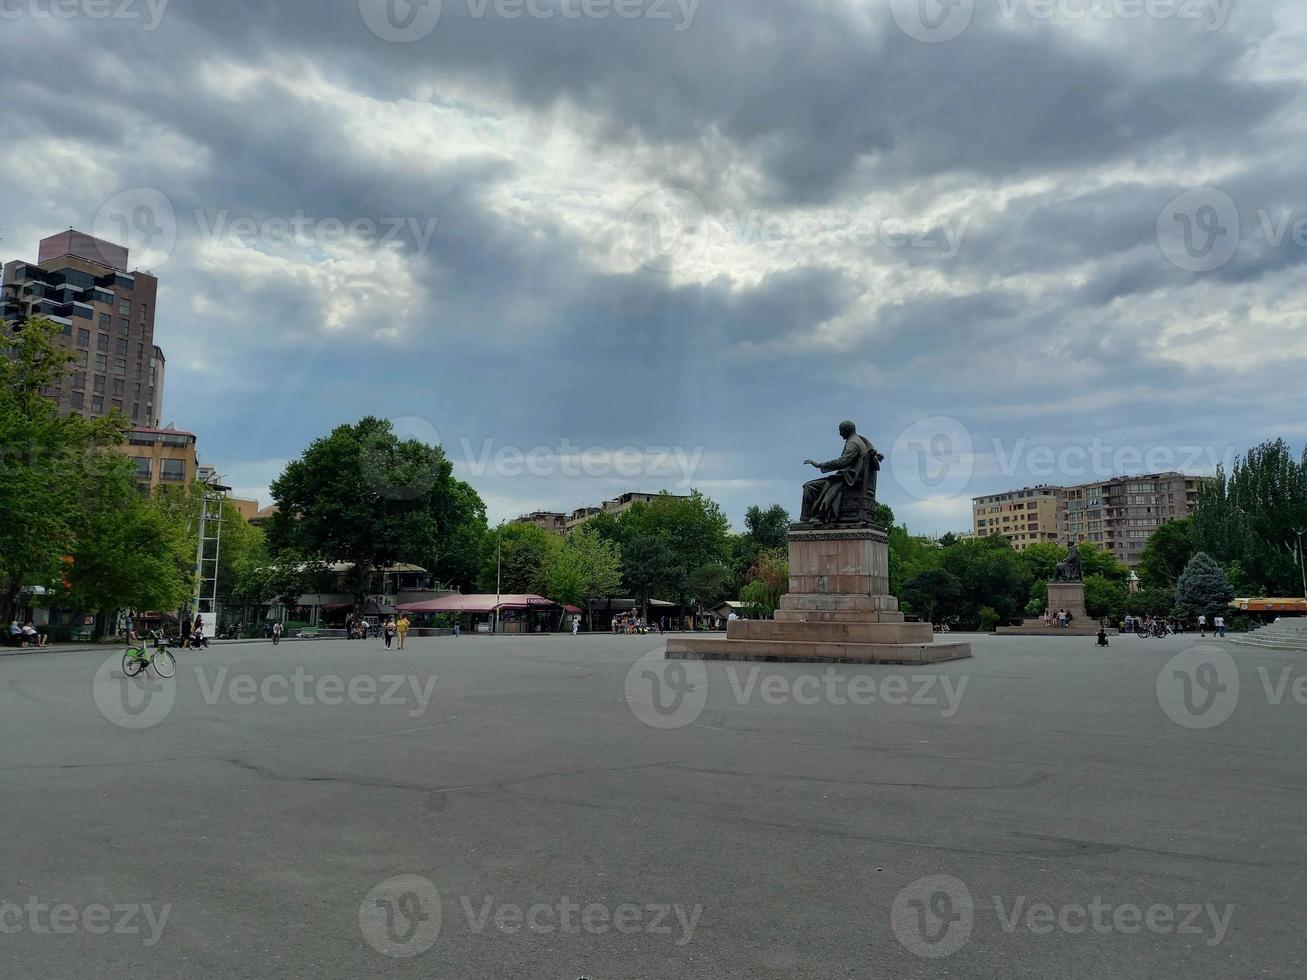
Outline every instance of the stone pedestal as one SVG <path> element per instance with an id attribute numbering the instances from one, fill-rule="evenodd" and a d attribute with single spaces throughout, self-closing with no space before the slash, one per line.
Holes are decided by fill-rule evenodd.
<path id="1" fill-rule="evenodd" d="M 1055 612 L 1064 609 L 1071 613 L 1072 619 L 1070 625 L 1064 629 L 1059 626 L 1048 626 L 1043 617 L 1024 620 L 1020 626 L 999 628 L 995 631 L 1001 635 L 1038 635 L 1057 636 L 1096 635 L 1099 630 L 1099 623 L 1088 616 L 1084 600 L 1085 588 L 1082 582 L 1049 582 L 1047 588 L 1048 603 L 1046 608 Z"/>
<path id="2" fill-rule="evenodd" d="M 667 659 L 740 660 L 834 663 L 927 663 L 972 657 L 968 643 L 935 643 L 930 623 L 905 623 L 896 598 L 888 593 L 888 535 L 876 527 L 793 528 L 789 535 L 790 592 L 781 598 L 774 620 L 730 621 L 725 638 L 676 637 L 668 641 Z"/>

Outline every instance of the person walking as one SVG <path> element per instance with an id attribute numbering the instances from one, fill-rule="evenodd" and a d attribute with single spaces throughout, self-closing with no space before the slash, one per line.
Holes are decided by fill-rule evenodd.
<path id="1" fill-rule="evenodd" d="M 398 637 L 398 649 L 402 651 L 405 647 L 406 636 L 411 626 L 411 622 L 406 615 L 401 613 L 400 617 L 395 623 L 395 627 Z"/>
<path id="2" fill-rule="evenodd" d="M 126 611 L 125 622 L 125 633 L 129 643 L 135 643 L 137 639 L 134 627 L 134 618 L 131 610 Z"/>
<path id="3" fill-rule="evenodd" d="M 1225 621 L 1224 616 L 1219 614 L 1214 617 L 1213 624 L 1216 632 L 1220 638 L 1225 638 Z"/>
<path id="4" fill-rule="evenodd" d="M 388 618 L 385 623 L 383 629 L 385 647 L 390 650 L 395 631 L 395 622 L 393 618 Z"/>
<path id="5" fill-rule="evenodd" d="M 1206 638 L 1207 618 L 1205 614 L 1200 614 L 1198 618 L 1198 622 L 1200 629 L 1200 638 Z"/>
<path id="6" fill-rule="evenodd" d="M 277 622 L 272 625 L 271 634 L 273 645 L 279 645 L 280 639 L 283 633 L 284 628 L 282 622 Z"/>
<path id="7" fill-rule="evenodd" d="M 572 615 L 571 632 L 574 637 L 579 634 L 579 621 L 580 623 L 579 615 Z"/>

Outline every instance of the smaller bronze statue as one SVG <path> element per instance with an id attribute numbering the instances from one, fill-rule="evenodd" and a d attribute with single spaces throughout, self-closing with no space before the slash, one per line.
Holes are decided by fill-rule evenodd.
<path id="1" fill-rule="evenodd" d="M 857 433 L 855 423 L 845 420 L 838 429 L 845 442 L 844 450 L 839 458 L 820 463 L 810 459 L 804 463 L 815 467 L 828 475 L 805 483 L 799 523 L 815 525 L 843 523 L 872 524 L 875 516 L 877 478 L 883 456 L 877 452 L 871 442 Z"/>
<path id="2" fill-rule="evenodd" d="M 1082 560 L 1077 543 L 1073 539 L 1067 542 L 1068 552 L 1066 560 L 1056 565 L 1053 577 L 1053 582 L 1083 582 L 1083 575 Z"/>

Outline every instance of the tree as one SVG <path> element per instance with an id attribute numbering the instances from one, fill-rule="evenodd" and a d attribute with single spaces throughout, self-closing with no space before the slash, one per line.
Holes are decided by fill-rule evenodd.
<path id="1" fill-rule="evenodd" d="M 1234 595 L 1234 590 L 1221 567 L 1212 557 L 1201 551 L 1194 554 L 1177 582 L 1176 592 L 1179 605 L 1191 619 L 1201 615 L 1210 617 L 1227 612 Z"/>
<path id="2" fill-rule="evenodd" d="M 932 623 L 940 621 L 936 617 L 937 608 L 953 608 L 961 595 L 962 587 L 960 581 L 951 573 L 941 568 L 932 568 L 918 573 L 904 585 L 901 597 L 910 611 L 921 616 L 923 621 Z"/>
<path id="3" fill-rule="evenodd" d="M 623 555 L 632 543 L 641 539 L 656 538 L 662 540 L 672 554 L 675 579 L 667 585 L 683 607 L 687 603 L 689 573 L 702 565 L 725 562 L 732 554 L 728 520 L 715 502 L 695 490 L 686 497 L 676 497 L 665 493 L 649 502 L 637 502 L 616 521 Z M 634 571 L 634 562 L 628 562 L 628 572 Z"/>
<path id="4" fill-rule="evenodd" d="M 763 615 L 770 617 L 778 606 L 780 598 L 788 591 L 789 571 L 787 550 L 778 548 L 762 553 L 748 573 L 748 580 L 741 592 L 741 600 L 761 610 Z"/>
<path id="5" fill-rule="evenodd" d="M 275 555 L 289 548 L 316 559 L 352 563 L 348 581 L 356 605 L 363 604 L 372 570 L 399 562 L 421 563 L 436 575 L 471 582 L 480 565 L 484 523 L 484 504 L 471 488 L 452 477 L 452 466 L 441 449 L 412 439 L 399 440 L 388 421 L 369 417 L 353 425 L 342 425 L 310 445 L 270 487 L 279 508 L 269 527 L 269 543 Z"/>
<path id="6" fill-rule="evenodd" d="M 593 604 L 596 600 L 610 598 L 620 587 L 622 579 L 622 560 L 620 547 L 613 542 L 602 538 L 585 524 L 571 532 L 562 546 L 553 552 L 546 563 L 544 573 L 548 597 L 564 604 L 584 605 L 587 611 L 588 628 L 593 630 Z"/>
<path id="7" fill-rule="evenodd" d="M 688 573 L 678 565 L 677 557 L 665 539 L 658 537 L 640 537 L 626 544 L 621 551 L 624 571 L 623 582 L 631 597 L 639 603 L 642 615 L 647 619 L 649 601 L 662 595 L 686 590 L 683 579 L 688 579 Z"/>
<path id="8" fill-rule="evenodd" d="M 1173 588 L 1194 553 L 1192 518 L 1184 518 L 1161 525 L 1149 538 L 1142 553 L 1139 570 L 1141 583 L 1146 588 Z"/>
<path id="9" fill-rule="evenodd" d="M 505 594 L 545 594 L 544 567 L 551 554 L 563 545 L 562 538 L 532 524 L 516 523 L 486 531 L 481 549 L 483 557 L 477 586 L 482 593 L 495 593 L 498 557 L 499 587 Z"/>
<path id="10" fill-rule="evenodd" d="M 721 564 L 707 564 L 693 570 L 687 578 L 686 591 L 700 613 L 709 605 L 725 598 L 732 577 L 729 569 Z"/>
<path id="11" fill-rule="evenodd" d="M 57 585 L 65 558 L 76 549 L 85 500 L 98 484 L 102 470 L 114 471 L 114 455 L 99 451 L 121 442 L 124 422 L 120 414 L 94 421 L 59 412 L 57 404 L 43 393 L 63 380 L 73 358 L 54 339 L 60 328 L 50 320 L 32 317 L 8 337 L 8 357 L 0 353 L 0 516 L 0 612 L 6 620 L 15 614 L 22 585 Z"/>
<path id="12" fill-rule="evenodd" d="M 1092 574 L 1084 577 L 1086 611 L 1091 619 L 1118 622 L 1125 614 L 1128 595 L 1126 587 L 1122 584 L 1099 574 Z"/>
<path id="13" fill-rule="evenodd" d="M 1195 550 L 1204 552 L 1229 569 L 1237 562 L 1242 576 L 1264 594 L 1297 595 L 1302 589 L 1302 577 L 1295 559 L 1298 529 L 1307 527 L 1307 450 L 1296 458 L 1284 440 L 1276 440 L 1256 446 L 1235 462 L 1228 477 L 1222 467 L 1215 479 L 1203 481 L 1199 487 L 1197 508 L 1193 516 L 1192 535 Z"/>
<path id="14" fill-rule="evenodd" d="M 134 463 L 114 452 L 115 459 L 104 459 L 100 478 L 84 498 L 76 543 L 72 549 L 63 601 L 77 608 L 106 612 L 123 608 L 146 609 L 177 608 L 194 590 L 194 555 L 184 524 L 136 489 Z M 104 615 L 97 616 L 94 636 L 103 635 Z"/>
<path id="15" fill-rule="evenodd" d="M 756 505 L 749 507 L 745 515 L 746 536 L 758 545 L 761 550 L 787 548 L 789 526 L 791 522 L 790 514 L 783 506 L 776 504 L 764 509 Z"/>

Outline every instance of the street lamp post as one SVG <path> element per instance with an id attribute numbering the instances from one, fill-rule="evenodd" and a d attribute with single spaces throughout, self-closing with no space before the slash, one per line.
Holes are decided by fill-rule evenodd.
<path id="1" fill-rule="evenodd" d="M 492 619 L 493 625 L 492 634 L 497 634 L 499 630 L 501 595 L 501 569 L 502 537 L 503 521 L 497 526 L 496 571 L 496 604 Z"/>
<path id="2" fill-rule="evenodd" d="M 1297 536 L 1298 549 L 1297 562 L 1299 566 L 1303 584 L 1304 598 L 1307 598 L 1307 564 L 1304 560 L 1303 545 L 1302 541 L 1304 533 L 1307 533 L 1307 528 L 1294 529 Z"/>

